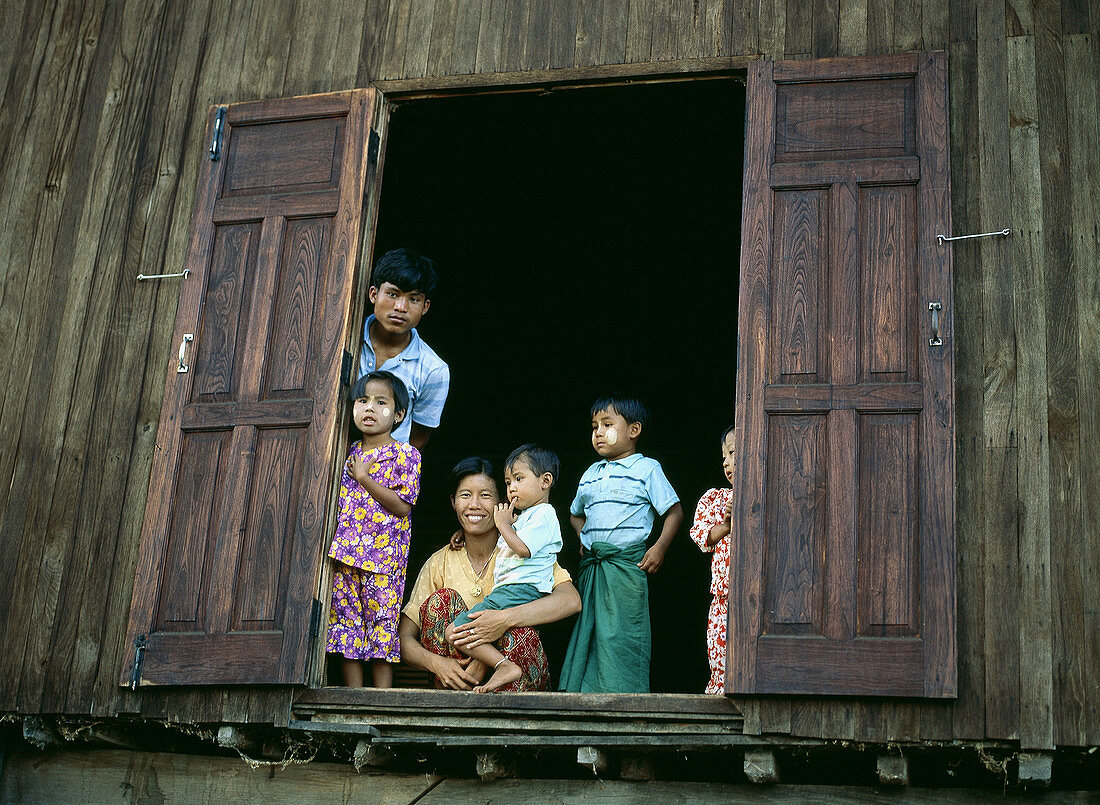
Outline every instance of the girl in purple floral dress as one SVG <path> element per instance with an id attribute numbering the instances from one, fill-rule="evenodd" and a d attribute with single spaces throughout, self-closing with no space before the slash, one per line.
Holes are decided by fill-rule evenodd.
<path id="1" fill-rule="evenodd" d="M 370 664 L 374 687 L 392 687 L 393 664 L 400 661 L 398 625 L 405 580 L 410 537 L 410 514 L 420 488 L 421 456 L 414 446 L 393 440 L 391 431 L 408 414 L 408 393 L 402 381 L 388 371 L 374 371 L 359 379 L 351 391 L 353 421 L 363 438 L 353 444 L 342 477 L 337 525 L 329 556 L 336 561 L 326 651 L 341 655 L 344 684 L 359 687 L 364 685 L 364 664 Z"/>

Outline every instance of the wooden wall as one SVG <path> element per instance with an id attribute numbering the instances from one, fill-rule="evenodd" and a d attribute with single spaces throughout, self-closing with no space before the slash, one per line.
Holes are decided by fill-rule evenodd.
<path id="1" fill-rule="evenodd" d="M 378 0 L 370 3 L 245 0 L 31 0 L 0 5 L 0 356 L 0 624 L 0 711 L 97 714 L 136 709 L 170 718 L 273 720 L 286 710 L 286 691 L 122 695 L 117 688 L 121 650 L 179 281 L 136 283 L 136 274 L 180 270 L 208 104 L 342 89 L 384 80 L 759 54 L 769 59 L 946 49 L 950 55 L 953 225 L 957 234 L 1013 228 L 1013 237 L 956 245 L 960 697 L 951 704 L 771 700 L 746 704 L 746 730 L 856 739 L 1018 739 L 1025 747 L 1100 744 L 1100 407 L 1094 400 L 1100 389 L 1100 5 L 1083 0 L 813 0 L 546 0 Z"/>

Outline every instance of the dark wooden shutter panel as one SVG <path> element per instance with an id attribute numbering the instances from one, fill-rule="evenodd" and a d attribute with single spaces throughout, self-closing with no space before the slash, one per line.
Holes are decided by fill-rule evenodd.
<path id="1" fill-rule="evenodd" d="M 227 108 L 219 160 L 203 161 L 190 240 L 175 330 L 177 348 L 189 332 L 195 337 L 186 347 L 187 373 L 177 373 L 175 354 L 169 368 L 133 595 L 123 685 L 131 682 L 135 638 L 144 637 L 140 684 L 304 683 L 308 667 L 311 612 L 319 576 L 340 398 L 340 368 L 350 322 L 354 268 L 360 251 L 361 223 L 375 93 L 367 90 L 232 105 Z M 212 109 L 206 140 L 210 143 L 217 113 Z"/>
<path id="2" fill-rule="evenodd" d="M 750 68 L 738 330 L 736 518 L 731 555 L 730 632 L 726 687 L 730 693 L 813 694 L 950 697 L 956 693 L 955 609 L 953 319 L 950 246 L 937 244 L 935 233 L 950 231 L 945 55 L 940 53 L 877 58 L 755 63 Z M 938 302 L 942 345 L 932 347 L 929 302 Z"/>

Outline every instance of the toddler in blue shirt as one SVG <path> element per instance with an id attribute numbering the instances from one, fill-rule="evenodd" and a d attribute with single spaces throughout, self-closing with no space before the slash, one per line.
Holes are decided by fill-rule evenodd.
<path id="1" fill-rule="evenodd" d="M 622 395 L 611 395 L 597 400 L 592 407 L 592 444 L 600 458 L 583 475 L 570 510 L 570 521 L 580 538 L 583 553 L 578 582 L 583 607 L 568 647 L 561 678 L 561 689 L 568 691 L 593 692 L 648 692 L 651 645 L 647 576 L 660 568 L 669 545 L 683 519 L 682 508 L 659 463 L 636 452 L 638 440 L 650 414 L 639 400 Z M 657 516 L 664 517 L 660 535 L 652 547 L 645 548 Z"/>
<path id="2" fill-rule="evenodd" d="M 505 609 L 528 603 L 550 593 L 553 587 L 553 569 L 557 555 L 563 544 L 556 514 L 549 502 L 549 493 L 560 471 L 560 461 L 553 452 L 533 444 L 525 444 L 511 453 L 505 461 L 505 481 L 509 502 L 497 504 L 494 517 L 499 534 L 496 551 L 500 552 L 494 568 L 494 587 L 482 602 L 457 616 L 445 632 L 448 642 L 470 657 L 493 669 L 493 673 L 485 683 L 473 688 L 474 692 L 488 692 L 519 679 L 523 669 L 505 657 L 493 644 L 484 644 L 468 649 L 454 646 L 454 629 L 470 621 L 469 613 L 487 609 Z"/>

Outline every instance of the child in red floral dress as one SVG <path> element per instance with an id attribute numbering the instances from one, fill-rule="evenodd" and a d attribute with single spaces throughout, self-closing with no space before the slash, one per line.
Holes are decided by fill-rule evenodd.
<path id="1" fill-rule="evenodd" d="M 715 488 L 707 491 L 699 501 L 689 533 L 693 541 L 705 552 L 713 552 L 711 568 L 711 603 L 708 616 L 707 637 L 707 650 L 711 674 L 705 692 L 719 694 L 724 693 L 724 683 L 727 635 L 731 519 L 733 500 L 733 488 Z M 732 484 L 735 464 L 733 426 L 731 425 L 721 436 L 723 470 L 728 481 Z"/>
<path id="2" fill-rule="evenodd" d="M 364 682 L 364 663 L 370 664 L 374 687 L 392 687 L 393 664 L 400 661 L 398 625 L 405 581 L 411 528 L 410 513 L 419 493 L 421 457 L 416 447 L 394 440 L 390 432 L 404 419 L 410 403 L 404 382 L 388 371 L 374 371 L 359 379 L 351 391 L 354 424 L 364 437 L 352 445 L 341 482 L 337 526 L 329 555 L 336 562 L 326 652 L 341 654 L 344 684 L 361 688 Z"/>

